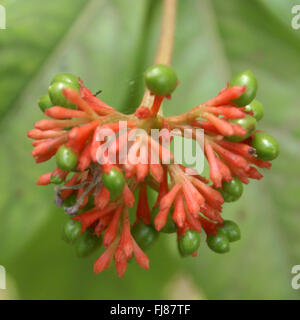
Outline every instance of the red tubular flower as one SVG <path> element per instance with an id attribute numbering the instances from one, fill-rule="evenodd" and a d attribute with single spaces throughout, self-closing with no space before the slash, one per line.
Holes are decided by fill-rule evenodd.
<path id="1" fill-rule="evenodd" d="M 129 219 L 128 210 L 126 209 L 125 208 L 123 217 L 122 230 L 121 237 L 119 246 L 124 252 L 127 258 L 131 258 L 133 251 L 133 243 L 131 234 L 130 229 L 130 223 Z"/>
<path id="2" fill-rule="evenodd" d="M 176 197 L 174 205 L 175 210 L 174 208 L 173 216 L 172 217 L 175 223 L 177 224 L 178 228 L 183 228 L 185 220 L 186 220 L 186 215 L 184 207 L 184 202 L 183 197 L 184 196 L 180 195 Z"/>
<path id="3" fill-rule="evenodd" d="M 149 269 L 149 260 L 148 258 L 138 245 L 134 239 L 132 237 L 133 247 L 133 252 L 137 262 L 143 269 Z"/>
<path id="4" fill-rule="evenodd" d="M 100 257 L 95 263 L 94 266 L 94 273 L 98 273 L 103 271 L 109 267 L 110 266 L 118 243 L 117 242 L 117 238 L 104 252 Z M 123 273 L 119 274 L 122 275 L 122 274 Z"/>
<path id="5" fill-rule="evenodd" d="M 119 206 L 115 212 L 114 211 L 113 217 L 107 229 L 106 230 L 103 243 L 104 247 L 108 247 L 115 239 L 117 235 L 120 218 L 123 208 L 121 205 L 120 208 Z"/>
<path id="6" fill-rule="evenodd" d="M 40 176 L 36 183 L 38 185 L 48 185 L 52 182 L 50 181 L 52 173 L 52 172 L 44 174 L 41 176 Z"/>
<path id="7" fill-rule="evenodd" d="M 136 215 L 138 220 L 139 219 L 141 220 L 146 224 L 151 224 L 150 215 L 150 211 L 148 203 L 147 190 L 146 184 L 144 183 L 142 183 L 140 187 L 140 188 L 138 203 Z"/>

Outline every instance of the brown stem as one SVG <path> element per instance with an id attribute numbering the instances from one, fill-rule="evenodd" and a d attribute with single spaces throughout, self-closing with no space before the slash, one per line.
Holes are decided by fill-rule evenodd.
<path id="1" fill-rule="evenodd" d="M 176 13 L 176 4 L 177 0 L 164 0 L 163 13 L 163 17 L 160 38 L 157 53 L 156 52 L 155 64 L 165 64 L 170 65 L 172 56 L 174 40 L 175 31 Z"/>
<path id="2" fill-rule="evenodd" d="M 176 13 L 176 8 L 177 0 L 164 0 L 163 11 L 162 25 L 160 35 L 159 43 L 155 59 L 154 64 L 165 64 L 170 65 L 172 56 L 174 40 L 175 29 Z M 149 90 L 147 88 L 142 101 L 142 105 L 149 108 L 153 105 L 153 98 L 150 94 Z"/>

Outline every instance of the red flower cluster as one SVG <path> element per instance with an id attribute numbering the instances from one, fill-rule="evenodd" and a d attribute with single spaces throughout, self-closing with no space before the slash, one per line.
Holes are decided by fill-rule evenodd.
<path id="1" fill-rule="evenodd" d="M 231 119 L 243 119 L 248 113 L 234 103 L 246 90 L 245 86 L 226 87 L 214 98 L 184 114 L 168 117 L 160 116 L 158 112 L 164 97 L 154 96 L 151 109 L 141 105 L 133 115 L 127 115 L 120 113 L 97 98 L 86 88 L 80 79 L 80 92 L 70 88 L 63 90 L 63 94 L 70 103 L 76 105 L 76 109 L 70 109 L 59 106 L 54 106 L 46 110 L 45 114 L 51 118 L 37 122 L 34 129 L 28 132 L 28 137 L 34 139 L 32 154 L 37 163 L 46 161 L 53 157 L 62 145 L 69 147 L 78 157 L 77 167 L 73 174 L 58 168 L 41 176 L 37 181 L 37 185 L 47 185 L 57 178 L 63 183 L 56 187 L 58 205 L 72 194 L 76 196 L 76 204 L 65 210 L 77 221 L 81 221 L 82 233 L 91 228 L 96 236 L 103 237 L 104 252 L 94 264 L 94 271 L 98 273 L 108 268 L 114 259 L 118 275 L 122 276 L 126 270 L 128 260 L 134 256 L 141 267 L 148 270 L 149 260 L 132 235 L 132 227 L 141 220 L 146 225 L 153 223 L 156 230 L 160 231 L 165 225 L 169 216 L 176 223 L 178 238 L 185 234 L 186 230 L 195 230 L 199 233 L 203 229 L 207 235 L 216 234 L 218 228 L 223 222 L 221 214 L 223 198 L 219 191 L 223 183 L 238 177 L 245 185 L 251 179 L 261 179 L 262 175 L 256 168 L 270 168 L 271 163 L 258 159 L 251 144 L 251 136 L 240 142 L 229 141 L 226 137 L 246 135 L 247 131 Z M 172 153 L 162 145 L 161 141 L 154 141 L 149 134 L 152 127 L 170 131 L 176 129 L 182 132 L 187 128 L 192 130 L 191 138 L 196 140 L 196 129 L 204 129 L 204 152 L 209 164 L 210 180 L 206 179 L 191 169 L 175 162 Z M 109 146 L 109 151 L 118 156 L 123 150 L 133 129 L 145 129 L 147 135 L 130 142 L 124 163 L 118 162 L 100 162 L 97 153 L 106 140 L 98 141 L 99 132 L 105 128 L 117 135 L 117 140 Z M 110 172 L 113 168 L 125 174 L 126 181 L 121 195 L 112 199 L 109 190 L 102 184 L 102 174 Z M 152 223 L 150 215 L 151 211 L 148 204 L 147 193 L 148 186 L 157 190 L 158 194 L 155 206 L 159 206 L 159 211 Z M 135 224 L 130 225 L 129 210 L 135 203 L 134 191 L 139 189 L 139 193 Z M 139 153 L 139 160 L 136 164 L 130 162 L 131 153 Z M 95 198 L 91 208 L 85 210 L 90 195 Z M 158 160 L 155 164 L 148 160 L 152 153 Z M 169 163 L 163 163 L 163 155 L 167 155 Z M 127 130 L 120 130 L 125 122 Z M 146 147 L 150 147 L 150 152 L 146 152 Z"/>

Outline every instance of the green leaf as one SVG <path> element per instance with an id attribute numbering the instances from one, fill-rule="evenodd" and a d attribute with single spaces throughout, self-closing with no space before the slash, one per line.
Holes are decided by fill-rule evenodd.
<path id="1" fill-rule="evenodd" d="M 6 8 L 7 16 L 7 30 L 1 31 L 0 48 L 1 46 L 0 61 L 1 67 L 0 76 L 0 93 L 1 99 L 0 116 L 11 110 L 14 104 L 28 84 L 28 83 L 37 73 L 66 35 L 74 22 L 89 1 L 77 0 L 72 0 L 61 1 L 60 5 L 55 1 L 51 1 L 46 4 L 41 5 L 41 2 L 37 0 L 30 0 L 25 2 L 8 0 L 1 4 Z"/>

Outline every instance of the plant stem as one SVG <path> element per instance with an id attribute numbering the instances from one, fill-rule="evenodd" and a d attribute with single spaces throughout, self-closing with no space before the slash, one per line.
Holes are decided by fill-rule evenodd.
<path id="1" fill-rule="evenodd" d="M 146 66 L 146 61 L 147 53 L 149 50 L 149 37 L 151 36 L 152 22 L 155 15 L 157 11 L 156 9 L 159 5 L 158 1 L 154 0 L 144 0 L 147 1 L 147 7 L 145 10 L 145 14 L 138 39 L 137 44 L 136 56 L 132 58 L 133 67 L 133 71 L 130 77 L 132 85 L 131 84 L 128 91 L 127 89 L 126 95 L 122 103 L 120 110 L 124 113 L 131 114 L 139 105 L 141 97 L 144 93 L 144 82 L 139 80 L 144 78 L 142 76 Z"/>
<path id="2" fill-rule="evenodd" d="M 176 10 L 177 0 L 164 0 L 163 9 L 163 14 L 162 23 L 159 42 L 154 64 L 165 64 L 170 65 L 172 56 L 174 40 L 175 30 L 176 14 Z M 146 107 L 151 107 L 153 103 L 153 98 L 150 94 L 149 90 L 147 88 L 142 101 L 142 105 Z"/>
<path id="3" fill-rule="evenodd" d="M 164 0 L 163 13 L 162 25 L 161 29 L 160 38 L 155 60 L 155 64 L 165 64 L 170 65 L 172 56 L 174 40 L 175 31 L 176 11 L 176 4 L 177 0 Z"/>

